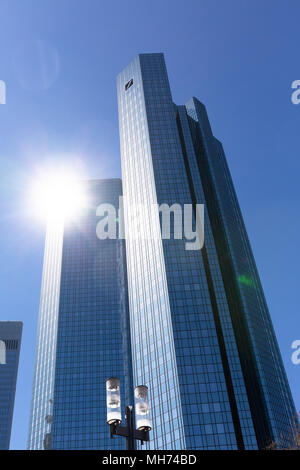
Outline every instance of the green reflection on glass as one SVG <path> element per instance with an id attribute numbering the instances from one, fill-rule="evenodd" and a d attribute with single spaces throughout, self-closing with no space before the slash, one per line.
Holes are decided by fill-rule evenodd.
<path id="1" fill-rule="evenodd" d="M 251 287 L 255 285 L 254 284 L 253 280 L 245 275 L 239 275 L 238 277 L 238 281 L 243 284 Z"/>

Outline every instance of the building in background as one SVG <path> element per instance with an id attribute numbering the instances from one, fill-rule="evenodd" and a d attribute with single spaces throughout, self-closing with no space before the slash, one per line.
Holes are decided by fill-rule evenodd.
<path id="1" fill-rule="evenodd" d="M 96 209 L 100 203 L 108 203 L 119 208 L 119 197 L 122 193 L 122 184 L 120 179 L 89 181 L 85 183 L 88 205 L 78 216 L 63 226 L 58 224 L 50 224 L 47 230 L 44 260 L 34 378 L 28 449 L 120 449 L 126 447 L 123 438 L 111 440 L 106 422 L 106 399 L 105 380 L 111 376 L 118 376 L 121 381 L 121 397 L 123 404 L 132 402 L 132 384 L 131 361 L 125 251 L 124 240 L 114 239 L 100 240 L 96 234 L 96 227 L 99 219 L 96 215 Z"/>
<path id="2" fill-rule="evenodd" d="M 204 105 L 194 97 L 181 107 L 173 103 L 163 54 L 140 54 L 120 73 L 117 79 L 123 190 L 126 233 L 134 233 L 138 226 L 133 211 L 138 203 L 148 207 L 152 204 L 193 204 L 194 209 L 197 202 L 205 205 L 205 241 L 203 249 L 196 251 L 186 250 L 185 239 L 161 239 L 159 211 L 144 210 L 139 221 L 140 238 L 126 238 L 126 247 L 134 386 L 142 383 L 149 386 L 153 428 L 151 442 L 146 446 L 151 449 L 249 449 L 264 448 L 273 440 L 289 440 L 295 409 L 262 288 L 222 146 L 212 133 Z"/>
<path id="3" fill-rule="evenodd" d="M 10 441 L 16 386 L 22 333 L 23 323 L 16 321 L 0 321 L 0 450 L 8 450 Z"/>

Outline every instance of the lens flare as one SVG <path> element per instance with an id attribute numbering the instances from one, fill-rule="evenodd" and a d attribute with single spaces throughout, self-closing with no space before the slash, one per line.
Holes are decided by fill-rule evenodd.
<path id="1" fill-rule="evenodd" d="M 253 280 L 245 275 L 239 275 L 238 277 L 238 281 L 241 283 L 250 287 L 253 287 L 254 285 L 254 284 Z"/>
<path id="2" fill-rule="evenodd" d="M 35 216 L 46 221 L 59 222 L 74 218 L 87 204 L 87 200 L 84 188 L 84 184 L 77 179 L 75 175 L 64 171 L 55 171 L 43 173 L 39 175 L 31 186 L 31 202 L 30 204 Z"/>

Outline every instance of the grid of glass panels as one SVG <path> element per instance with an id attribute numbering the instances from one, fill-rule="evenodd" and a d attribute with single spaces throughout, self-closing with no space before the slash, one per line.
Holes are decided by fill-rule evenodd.
<path id="1" fill-rule="evenodd" d="M 151 413 L 153 429 L 150 434 L 151 440 L 146 447 L 152 449 L 185 449 L 185 439 L 174 340 L 162 241 L 159 236 L 160 230 L 158 213 L 152 213 L 148 206 L 157 202 L 156 191 L 153 169 L 152 149 L 150 145 L 147 103 L 144 95 L 145 77 L 143 76 L 140 61 L 140 55 L 120 73 L 117 79 L 121 152 L 126 236 L 126 246 L 132 350 L 134 385 L 145 384 L 149 387 Z M 134 205 L 144 204 L 144 210 L 139 217 L 134 217 Z M 140 230 L 140 239 L 132 238 Z"/>
<path id="2" fill-rule="evenodd" d="M 210 218 L 207 209 L 207 204 L 203 189 L 195 153 L 187 115 L 185 106 L 177 106 L 178 118 L 180 122 L 178 125 L 182 133 L 182 145 L 186 155 L 188 171 L 190 172 L 191 181 L 196 201 L 205 203 L 205 246 L 212 276 L 212 280 L 224 339 L 227 359 L 230 370 L 231 379 L 235 397 L 242 437 L 245 449 L 257 449 L 257 443 L 246 389 L 233 327 L 230 315 L 220 267 L 211 226 Z"/>
<path id="3" fill-rule="evenodd" d="M 125 438 L 111 439 L 106 421 L 106 397 L 105 380 L 112 376 L 120 377 L 121 391 L 122 411 L 126 404 L 132 404 L 132 383 L 128 303 L 126 277 L 125 240 L 113 239 L 100 240 L 96 234 L 96 226 L 100 219 L 95 212 L 99 204 L 110 204 L 118 210 L 119 204 L 119 197 L 122 193 L 122 182 L 118 179 L 86 182 L 86 189 L 88 200 L 88 208 L 72 222 L 65 226 L 62 259 L 60 299 L 57 339 L 55 385 L 53 399 L 52 449 L 125 449 Z"/>
<path id="4" fill-rule="evenodd" d="M 189 116 L 195 147 L 198 151 L 199 162 L 209 205 L 209 209 L 212 216 L 214 232 L 221 234 L 217 238 L 219 242 L 218 250 L 224 272 L 233 316 L 242 316 L 245 323 L 241 324 L 240 320 L 236 322 L 237 337 L 244 362 L 245 373 L 252 396 L 251 402 L 256 423 L 256 428 L 259 439 L 259 444 L 262 448 L 271 440 L 290 440 L 292 424 L 295 414 L 295 409 L 273 327 L 247 234 L 222 145 L 213 135 L 209 123 L 205 106 L 193 97 L 186 105 L 186 109 Z M 250 367 L 245 357 L 249 359 L 252 355 L 253 363 Z M 245 353 L 245 337 L 250 344 Z M 229 262 L 224 259 L 230 260 L 231 270 L 227 269 Z"/>
<path id="5" fill-rule="evenodd" d="M 159 250 L 162 243 L 163 257 L 152 249 L 153 241 L 127 241 L 130 307 L 133 350 L 133 360 L 135 375 L 149 381 L 149 387 L 154 386 L 151 404 L 154 417 L 154 437 L 153 448 L 171 448 L 204 449 L 236 449 L 237 445 L 232 407 L 227 388 L 228 377 L 225 377 L 223 360 L 220 348 L 220 335 L 225 341 L 225 350 L 230 369 L 229 375 L 234 387 L 233 399 L 238 407 L 238 423 L 242 428 L 245 448 L 256 448 L 256 443 L 251 418 L 224 291 L 221 280 L 212 236 L 209 231 L 209 266 L 222 332 L 217 330 L 209 283 L 201 251 L 185 251 L 185 240 L 165 240 L 156 242 Z M 118 76 L 119 117 L 124 193 L 129 199 L 125 217 L 126 227 L 130 233 L 137 229 L 130 213 L 130 203 L 153 202 L 181 205 L 192 202 L 190 186 L 183 156 L 165 64 L 162 54 L 141 54 Z M 164 347 L 169 340 L 172 336 L 176 358 L 171 358 L 179 386 L 179 395 L 176 400 L 180 400 L 185 442 L 173 442 L 170 414 L 162 412 L 161 401 L 166 397 L 165 370 L 161 368 L 158 382 L 153 382 L 152 375 L 156 374 L 157 362 L 163 364 L 166 359 Z M 166 317 L 171 325 L 171 331 L 165 330 L 165 336 L 161 342 L 159 323 L 154 330 L 150 321 L 159 307 L 163 294 L 170 310 Z M 157 229 L 157 215 L 149 221 L 145 213 L 142 221 L 143 231 Z M 149 365 L 149 345 L 153 359 Z M 159 427 L 158 435 L 156 429 L 157 423 Z"/>
<path id="6" fill-rule="evenodd" d="M 201 251 L 194 252 L 185 250 L 185 240 L 163 240 L 164 256 L 167 276 L 169 297 L 172 315 L 173 332 L 174 336 L 187 449 L 202 448 L 208 449 L 223 448 L 233 449 L 237 446 L 233 423 L 216 328 L 206 274 Z M 149 133 L 158 202 L 171 204 L 178 203 L 182 206 L 192 202 L 175 117 L 174 109 L 164 60 L 161 54 L 145 55 L 140 56 Z"/>
<path id="7" fill-rule="evenodd" d="M 56 355 L 57 323 L 58 319 L 60 284 L 61 266 L 63 235 L 63 224 L 56 221 L 48 224 L 46 236 L 41 291 L 38 328 L 36 348 L 35 365 L 29 430 L 28 447 L 31 450 L 43 450 L 43 443 L 47 429 L 46 416 L 52 414 L 52 407 L 50 402 L 53 398 Z"/>
<path id="8" fill-rule="evenodd" d="M 5 352 L 3 360 L 0 363 L 0 450 L 8 450 L 9 448 L 15 395 L 19 358 L 21 344 L 22 328 L 22 322 L 0 322 L 0 341 L 4 342 L 5 346 Z"/>

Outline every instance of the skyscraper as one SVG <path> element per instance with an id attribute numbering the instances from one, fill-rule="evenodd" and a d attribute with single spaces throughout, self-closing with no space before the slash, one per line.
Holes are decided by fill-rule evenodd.
<path id="1" fill-rule="evenodd" d="M 8 450 L 10 441 L 15 396 L 17 376 L 23 324 L 22 322 L 2 321 L 0 323 L 0 450 Z"/>
<path id="2" fill-rule="evenodd" d="M 99 218 L 96 214 L 97 207 L 102 203 L 111 204 L 115 207 L 119 207 L 119 197 L 122 193 L 122 182 L 118 179 L 88 181 L 84 183 L 88 204 L 76 218 L 67 222 L 65 226 L 50 224 L 47 230 L 39 318 L 39 322 L 29 438 L 29 449 L 116 449 L 126 447 L 123 439 L 110 439 L 106 419 L 106 399 L 105 380 L 111 376 L 118 376 L 121 380 L 122 403 L 131 402 L 132 385 L 130 339 L 128 321 L 128 307 L 125 250 L 124 240 L 114 239 L 99 239 L 96 234 L 96 228 Z"/>
<path id="3" fill-rule="evenodd" d="M 139 216 L 140 237 L 126 237 L 126 247 L 134 386 L 143 383 L 149 387 L 153 426 L 152 439 L 148 446 L 152 449 L 248 449 L 265 448 L 271 441 L 283 439 L 287 442 L 290 436 L 295 409 L 257 270 L 222 146 L 212 133 L 204 104 L 193 98 L 181 107 L 173 103 L 163 54 L 140 54 L 120 73 L 117 79 L 124 210 L 126 233 L 134 233 L 138 227 L 133 208 L 142 203 L 146 209 Z M 161 204 L 174 205 L 192 204 L 195 212 L 196 204 L 205 204 L 205 241 L 202 250 L 187 250 L 183 239 L 163 239 L 160 235 L 160 217 L 158 207 L 154 214 L 148 207 Z"/>

